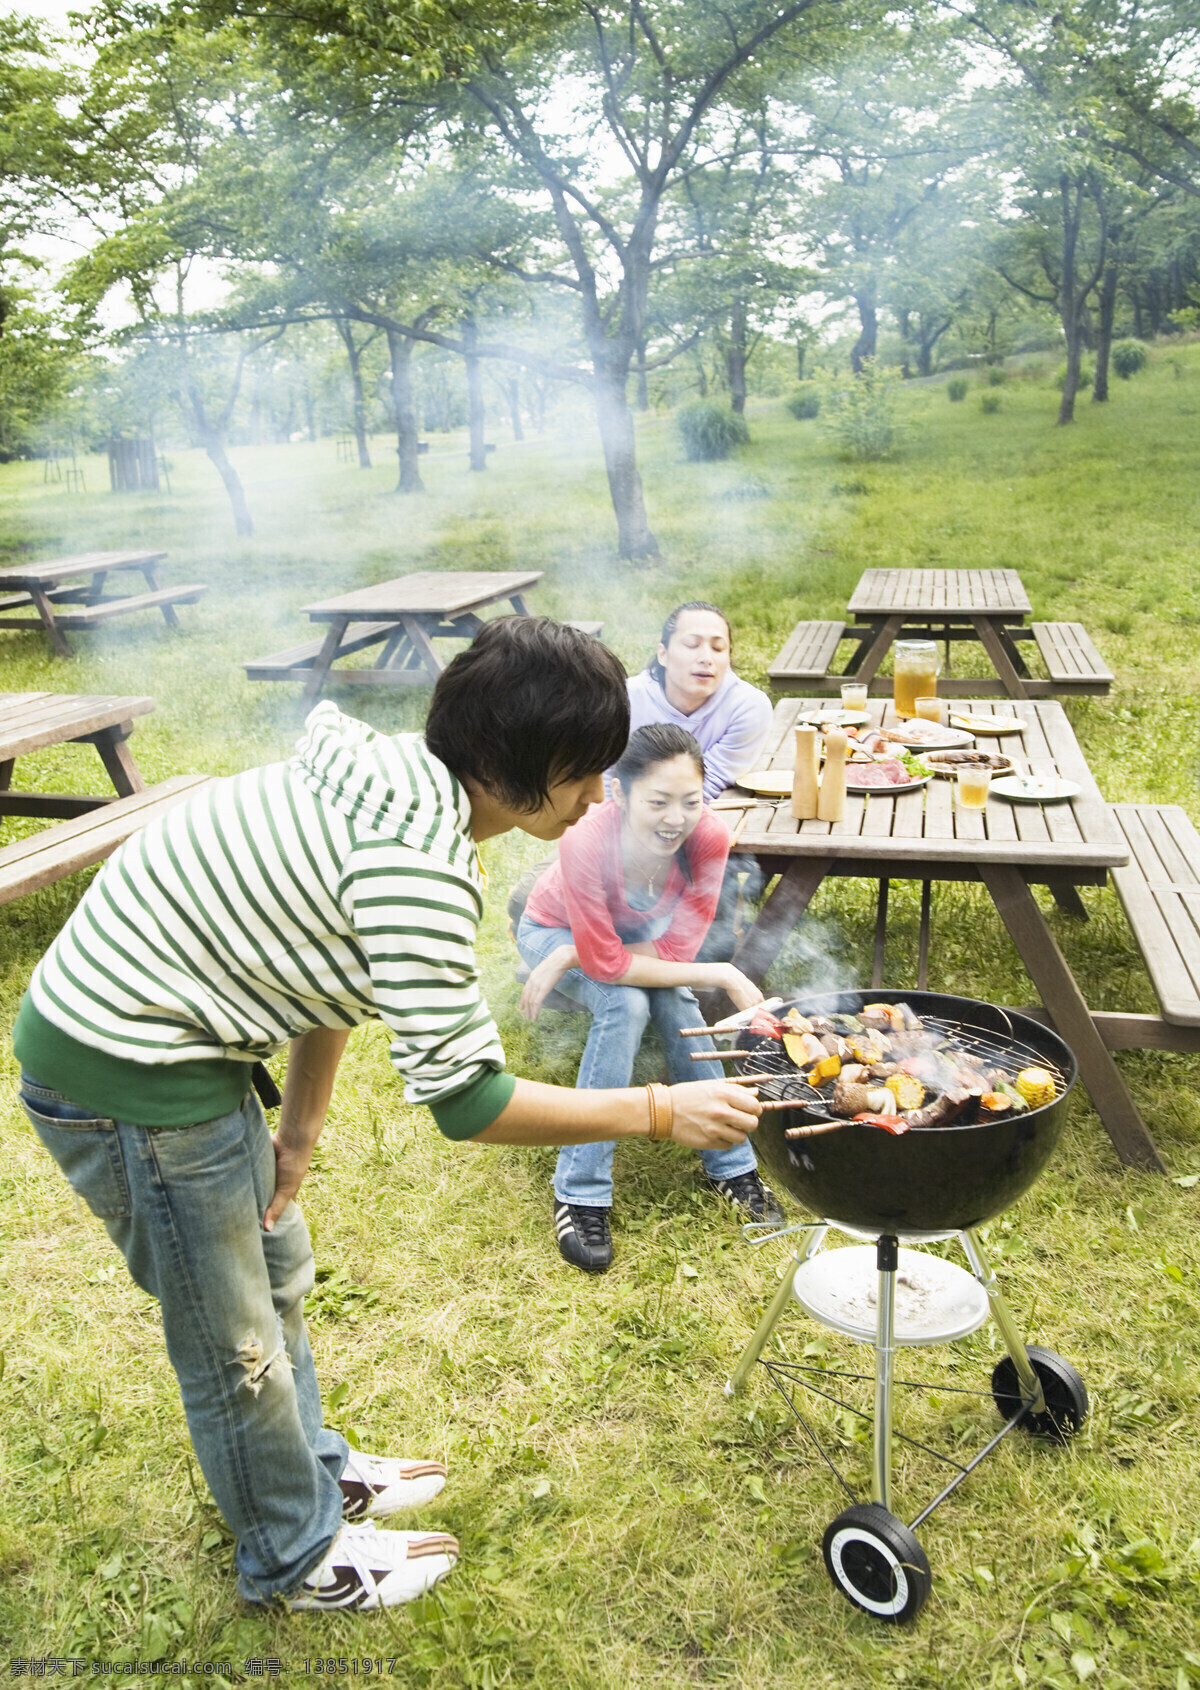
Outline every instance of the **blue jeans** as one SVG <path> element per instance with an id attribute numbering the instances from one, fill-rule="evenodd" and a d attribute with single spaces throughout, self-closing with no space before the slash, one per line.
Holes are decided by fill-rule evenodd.
<path id="1" fill-rule="evenodd" d="M 349 1452 L 341 1435 L 324 1428 L 315 1369 L 303 1319 L 303 1299 L 314 1283 L 314 1261 L 306 1223 L 296 1203 L 289 1203 L 270 1234 L 260 1224 L 275 1189 L 275 1153 L 258 1100 L 252 1092 L 230 1114 L 187 1127 L 158 1130 L 98 1117 L 28 1075 L 22 1075 L 20 1100 L 38 1136 L 122 1252 L 134 1281 L 160 1303 L 168 1355 L 178 1379 L 193 1447 L 217 1505 L 236 1537 L 240 1595 L 258 1603 L 292 1592 L 325 1554 L 343 1520 L 339 1479 Z"/>
<path id="2" fill-rule="evenodd" d="M 700 1024 L 699 1004 L 690 988 L 642 988 L 597 982 L 579 970 L 571 970 L 559 981 L 556 989 L 591 1011 L 592 1022 L 577 1078 L 577 1089 L 619 1088 L 628 1086 L 644 1030 L 652 1020 L 663 1046 L 669 1075 L 673 1083 L 724 1077 L 722 1063 L 692 1063 L 689 1052 L 715 1049 L 709 1038 L 680 1039 L 679 1029 Z M 554 1188 L 559 1201 L 590 1207 L 613 1206 L 612 1165 L 615 1140 L 562 1147 L 556 1165 Z M 523 916 L 516 940 L 523 959 L 532 969 L 560 946 L 573 943 L 570 930 L 543 927 Z M 727 1179 L 749 1172 L 757 1166 L 749 1139 L 744 1144 L 699 1152 L 710 1179 Z"/>

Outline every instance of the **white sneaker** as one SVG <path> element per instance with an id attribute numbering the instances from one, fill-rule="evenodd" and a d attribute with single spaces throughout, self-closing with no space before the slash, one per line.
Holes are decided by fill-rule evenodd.
<path id="1" fill-rule="evenodd" d="M 423 1595 L 452 1570 L 458 1555 L 458 1541 L 448 1534 L 381 1531 L 368 1521 L 343 1526 L 323 1561 L 307 1576 L 299 1592 L 287 1601 L 292 1611 L 371 1610 L 399 1605 Z"/>
<path id="2" fill-rule="evenodd" d="M 386 1517 L 407 1508 L 424 1504 L 439 1494 L 446 1481 L 446 1467 L 438 1461 L 378 1457 L 351 1449 L 339 1483 L 343 1493 L 343 1516 L 346 1520 Z"/>

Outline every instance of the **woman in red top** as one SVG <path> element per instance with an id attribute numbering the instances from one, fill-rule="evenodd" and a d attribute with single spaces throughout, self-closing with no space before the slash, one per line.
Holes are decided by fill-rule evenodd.
<path id="1" fill-rule="evenodd" d="M 704 758 L 693 735 L 673 724 L 654 724 L 635 731 L 615 769 L 615 797 L 595 807 L 561 839 L 558 861 L 534 884 L 516 938 L 530 972 L 520 1007 L 532 1021 L 554 987 L 592 1012 L 592 1023 L 576 1084 L 583 1089 L 628 1085 L 646 1023 L 652 1020 L 662 1042 L 670 1076 L 675 1080 L 721 1077 L 721 1064 L 691 1063 L 690 1052 L 714 1049 L 710 1040 L 680 1040 L 679 1029 L 697 1025 L 700 1013 L 692 987 L 723 988 L 740 1010 L 761 1001 L 760 989 L 730 963 L 698 963 L 695 958 L 716 910 L 729 848 L 728 832 L 703 803 Z M 556 1166 L 554 1216 L 559 1248 L 565 1259 L 586 1271 L 601 1272 L 611 1264 L 612 1142 L 564 1147 Z M 758 1176 L 753 1149 L 749 1143 L 700 1153 L 711 1183 L 755 1220 L 784 1220 L 777 1204 Z"/>

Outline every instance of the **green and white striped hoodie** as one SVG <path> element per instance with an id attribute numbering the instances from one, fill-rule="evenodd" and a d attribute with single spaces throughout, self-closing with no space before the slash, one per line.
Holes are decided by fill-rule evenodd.
<path id="1" fill-rule="evenodd" d="M 34 974 L 29 995 L 42 1017 L 79 1042 L 134 1063 L 165 1064 L 201 1058 L 261 1059 L 313 1027 L 348 1028 L 378 1015 L 394 1034 L 390 1054 L 412 1104 L 449 1097 L 505 1063 L 503 1048 L 479 986 L 473 947 L 482 908 L 482 885 L 465 790 L 416 734 L 387 737 L 324 702 L 310 714 L 295 758 L 221 781 L 183 802 L 128 841 L 101 872 Z"/>

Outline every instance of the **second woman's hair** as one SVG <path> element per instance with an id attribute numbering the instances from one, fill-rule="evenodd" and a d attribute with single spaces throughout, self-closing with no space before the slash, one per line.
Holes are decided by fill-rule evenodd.
<path id="1" fill-rule="evenodd" d="M 715 614 L 725 625 L 732 653 L 732 634 L 728 619 L 720 608 L 706 601 L 687 601 L 672 610 L 664 622 L 660 635 L 660 645 L 667 647 L 676 630 L 680 617 L 687 611 L 700 611 Z M 648 672 L 661 687 L 665 684 L 665 672 L 656 651 L 646 666 Z"/>
<path id="2" fill-rule="evenodd" d="M 614 767 L 614 776 L 627 797 L 633 784 L 655 765 L 685 755 L 692 757 L 702 783 L 705 771 L 703 754 L 699 743 L 691 733 L 675 724 L 659 723 L 642 726 L 630 736 L 626 748 Z"/>

